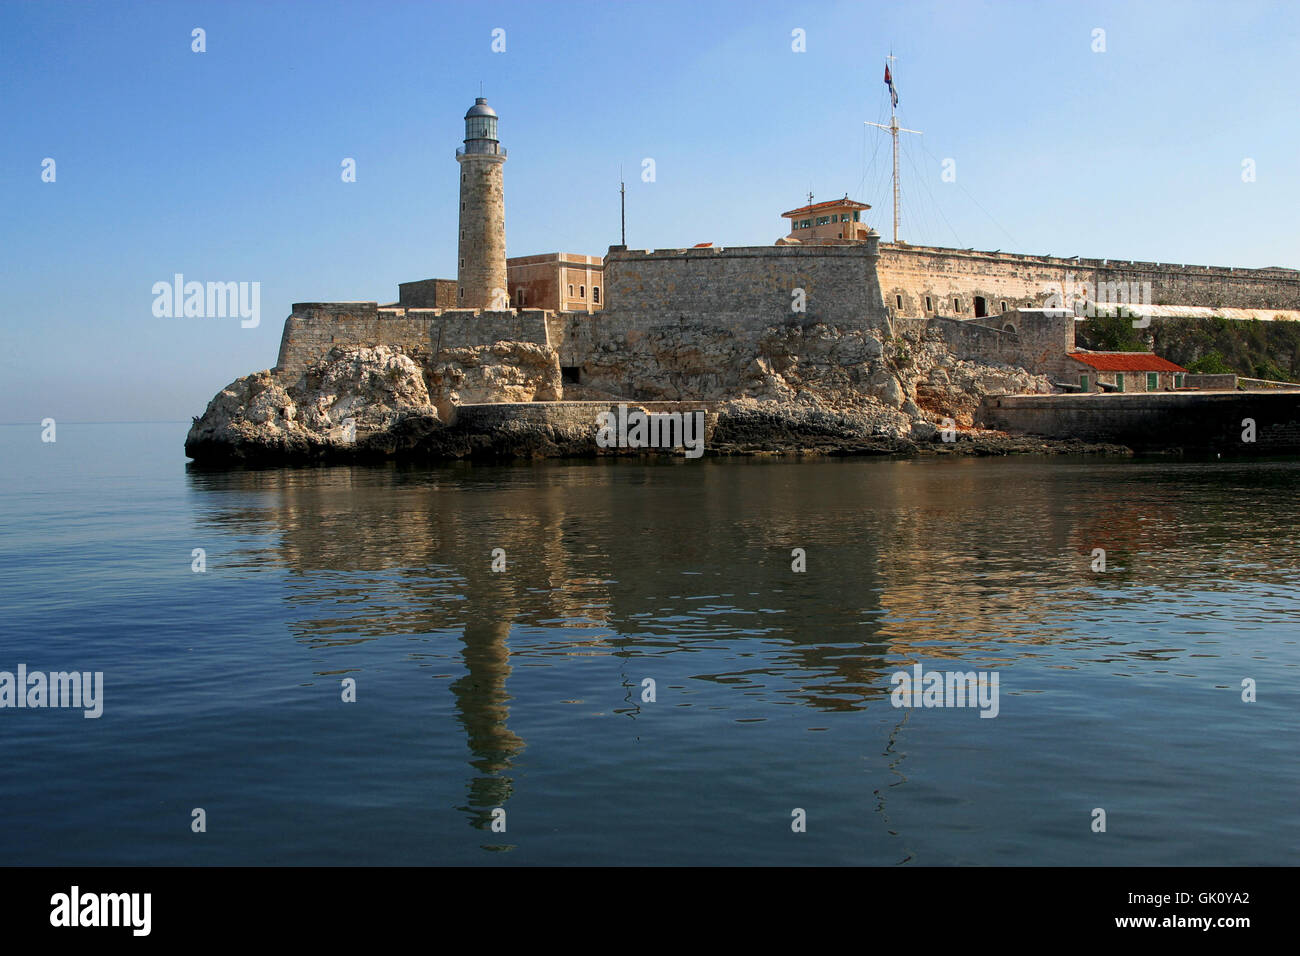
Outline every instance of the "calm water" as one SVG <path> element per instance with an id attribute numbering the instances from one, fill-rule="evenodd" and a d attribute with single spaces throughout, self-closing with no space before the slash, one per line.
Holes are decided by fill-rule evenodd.
<path id="1" fill-rule="evenodd" d="M 39 426 L 1 427 L 0 540 L 0 669 L 104 671 L 104 716 L 90 721 L 74 710 L 0 709 L 0 864 L 560 864 L 564 863 L 1105 864 L 1294 864 L 1297 852 L 1300 595 L 1299 463 L 1202 463 L 1050 460 L 602 463 L 205 472 L 187 468 L 180 452 L 186 425 L 59 425 L 57 444 L 41 444 Z M 927 669 L 997 672 L 1001 713 L 891 707 L 889 675 L 919 662 Z M 791 572 L 791 549 L 806 549 L 807 573 Z M 207 811 L 207 833 L 190 832 L 194 807 Z M 807 811 L 807 833 L 791 832 L 792 809 Z M 1093 548 L 1107 550 L 1107 573 L 1091 571 Z M 1107 833 L 1090 832 L 1096 807 L 1107 810 Z M 192 549 L 206 549 L 207 572 L 191 571 Z M 488 828 L 495 807 L 506 810 L 506 833 Z M 340 700 L 345 677 L 357 680 L 356 703 Z M 1241 701 L 1245 677 L 1257 681 L 1258 701 Z M 505 549 L 506 572 L 492 572 L 492 549 Z M 656 701 L 642 702 L 642 679 L 655 680 Z"/>

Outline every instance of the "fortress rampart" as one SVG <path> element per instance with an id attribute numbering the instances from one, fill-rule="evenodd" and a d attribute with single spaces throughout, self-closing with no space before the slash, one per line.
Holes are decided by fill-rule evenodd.
<path id="1" fill-rule="evenodd" d="M 846 246 L 808 247 L 793 246 L 669 249 L 638 251 L 611 249 L 604 261 L 604 276 L 608 299 L 605 314 L 615 311 L 634 316 L 644 325 L 695 317 L 712 324 L 748 329 L 797 320 L 805 324 L 821 323 L 843 327 L 878 326 L 887 321 L 876 277 L 877 244 L 875 240 Z M 804 312 L 792 311 L 796 289 L 803 289 Z"/>
<path id="2" fill-rule="evenodd" d="M 1150 281 L 1153 303 L 1286 310 L 1300 307 L 1300 272 L 1284 269 L 1238 269 L 1105 260 L 1077 260 L 878 244 L 874 236 L 866 242 L 840 245 L 629 250 L 612 247 L 605 259 L 606 308 L 598 313 L 522 310 L 487 311 L 381 307 L 376 302 L 298 303 L 286 323 L 276 370 L 294 376 L 338 345 L 389 345 L 432 360 L 444 349 L 486 347 L 503 340 L 551 347 L 561 368 L 578 370 L 575 380 L 623 395 L 610 370 L 638 353 L 671 373 L 675 366 L 699 360 L 700 344 L 732 340 L 736 349 L 755 347 L 770 329 L 826 325 L 843 331 L 877 329 L 886 335 L 937 329 L 957 357 L 1020 367 L 1051 375 L 1071 373 L 1065 353 L 1075 346 L 1073 316 L 1040 308 L 1050 289 L 1069 291 L 1065 283 Z M 976 295 L 985 297 L 986 316 L 973 320 Z"/>
<path id="3" fill-rule="evenodd" d="M 1280 268 L 1249 269 L 1107 259 L 1072 259 L 882 243 L 879 247 L 878 272 L 883 300 L 901 316 L 944 315 L 966 318 L 975 316 L 975 296 L 984 297 L 989 314 L 1017 307 L 1041 307 L 1051 290 L 1068 296 L 1067 283 L 1151 283 L 1151 304 L 1291 310 L 1300 308 L 1300 271 Z M 925 297 L 930 296 L 931 307 L 927 311 Z"/>
<path id="4" fill-rule="evenodd" d="M 284 327 L 276 371 L 291 375 L 299 373 L 313 363 L 323 360 L 334 346 L 392 346 L 414 354 L 436 355 L 441 349 L 487 346 L 502 340 L 547 345 L 546 314 L 539 310 L 480 312 L 464 310 L 446 311 L 423 309 L 380 308 L 376 302 L 345 302 L 341 303 L 296 303 Z"/>

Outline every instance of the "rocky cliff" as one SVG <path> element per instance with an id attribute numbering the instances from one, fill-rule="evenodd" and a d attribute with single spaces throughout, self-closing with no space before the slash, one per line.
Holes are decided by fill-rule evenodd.
<path id="1" fill-rule="evenodd" d="M 826 326 L 775 326 L 747 336 L 725 329 L 675 324 L 648 328 L 602 346 L 582 368 L 582 385 L 562 385 L 558 356 L 547 346 L 514 342 L 412 355 L 394 347 L 340 346 L 298 374 L 264 371 L 238 379 L 220 392 L 191 426 L 185 453 L 199 461 L 268 461 L 394 457 L 538 456 L 596 454 L 595 429 L 542 423 L 475 430 L 457 422 L 456 408 L 468 404 L 573 400 L 717 402 L 707 450 L 716 453 L 791 452 L 836 453 L 899 453 L 939 440 L 939 428 L 951 425 L 969 442 L 980 402 L 987 395 L 1051 392 L 1047 379 L 1016 368 L 983 365 L 955 359 L 938 336 L 915 335 L 887 338 L 880 330 Z"/>

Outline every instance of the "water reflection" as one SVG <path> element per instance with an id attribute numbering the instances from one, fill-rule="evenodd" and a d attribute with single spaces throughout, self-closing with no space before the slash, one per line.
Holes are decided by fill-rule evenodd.
<path id="1" fill-rule="evenodd" d="M 635 720 L 640 711 L 639 671 L 628 663 L 669 656 L 700 661 L 689 677 L 756 701 L 825 714 L 863 710 L 888 696 L 888 674 L 923 658 L 989 668 L 1043 659 L 1062 669 L 1116 659 L 1194 664 L 1185 632 L 1164 635 L 1154 644 L 1085 624 L 1148 591 L 1156 601 L 1177 593 L 1188 617 L 1221 615 L 1211 592 L 1291 584 L 1298 548 L 1289 503 L 1297 471 L 1289 464 L 1238 466 L 1056 462 L 564 463 L 512 466 L 385 467 L 213 472 L 190 469 L 189 488 L 201 526 L 237 540 L 236 568 L 247 573 L 286 571 L 289 633 L 316 650 L 419 634 L 444 649 L 457 637 L 462 674 L 449 685 L 470 755 L 463 808 L 473 825 L 488 830 L 492 808 L 505 806 L 515 790 L 513 768 L 528 744 L 509 727 L 511 667 L 567 655 L 618 656 L 624 692 L 619 714 Z M 902 784 L 904 713 L 890 734 L 885 755 L 894 780 L 875 792 L 877 810 L 888 823 L 888 789 Z M 807 572 L 791 571 L 794 548 L 806 550 Z M 1106 574 L 1090 569 L 1098 548 L 1106 550 Z M 492 571 L 492 551 L 505 552 L 506 572 Z M 1195 656 L 1213 658 L 1219 650 L 1202 642 Z"/>

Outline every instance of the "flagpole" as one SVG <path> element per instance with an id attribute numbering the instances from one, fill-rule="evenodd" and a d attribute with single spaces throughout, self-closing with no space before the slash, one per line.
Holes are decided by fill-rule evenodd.
<path id="1" fill-rule="evenodd" d="M 920 131 L 901 128 L 898 124 L 896 114 L 896 105 L 897 97 L 893 82 L 894 78 L 891 65 L 897 61 L 891 51 L 887 57 L 886 74 L 886 81 L 889 86 L 891 103 L 891 121 L 888 127 L 875 123 L 865 124 L 889 131 L 892 137 L 893 157 L 893 173 L 892 177 L 893 193 L 893 243 L 898 243 L 900 208 L 899 163 L 899 132 L 920 133 Z"/>
<path id="2" fill-rule="evenodd" d="M 891 120 L 890 124 L 893 150 L 893 243 L 898 243 L 899 219 L 899 148 L 898 125 L 896 115 L 896 98 L 894 94 L 894 88 L 891 82 L 890 90 L 891 94 Z M 892 81 L 892 66 L 897 62 L 891 51 L 887 58 L 887 68 L 890 72 Z"/>

